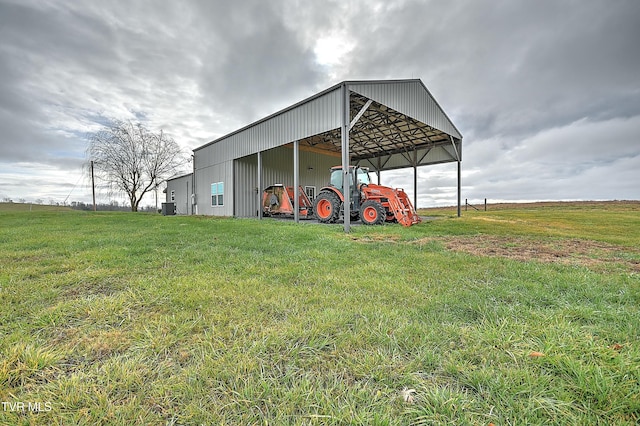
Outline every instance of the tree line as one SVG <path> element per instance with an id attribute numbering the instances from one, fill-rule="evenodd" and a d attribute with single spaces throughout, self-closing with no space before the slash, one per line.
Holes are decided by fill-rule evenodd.
<path id="1" fill-rule="evenodd" d="M 93 210 L 93 203 L 86 203 L 78 201 L 73 201 L 70 203 L 61 203 L 51 199 L 47 202 L 42 199 L 37 199 L 32 202 L 30 202 L 23 198 L 18 199 L 15 201 L 11 198 L 5 197 L 0 199 L 0 203 L 11 204 L 17 203 L 18 204 L 26 204 L 45 205 L 61 207 L 68 207 L 75 210 L 80 210 L 89 211 Z M 96 211 L 132 211 L 129 205 L 121 204 L 117 201 L 113 200 L 108 203 L 96 203 Z M 138 211 L 143 212 L 159 212 L 161 211 L 154 206 L 144 206 L 139 207 Z"/>
<path id="2" fill-rule="evenodd" d="M 102 203 L 96 203 L 96 211 L 131 211 L 130 206 L 126 205 L 122 205 L 115 201 L 113 201 L 108 204 Z M 79 202 L 73 202 L 69 205 L 72 209 L 77 210 L 89 211 L 93 210 L 93 204 L 89 203 Z M 138 208 L 138 211 L 143 212 L 157 212 L 157 209 L 153 206 L 143 206 Z"/>

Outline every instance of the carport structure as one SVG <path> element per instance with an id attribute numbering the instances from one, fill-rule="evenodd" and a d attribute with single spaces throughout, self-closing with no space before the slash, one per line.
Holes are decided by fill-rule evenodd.
<path id="1" fill-rule="evenodd" d="M 343 173 L 347 176 L 350 165 L 367 166 L 380 177 L 382 171 L 406 168 L 414 168 L 414 203 L 417 207 L 417 167 L 448 162 L 458 162 L 458 215 L 460 211 L 460 172 L 462 136 L 419 78 L 404 80 L 345 81 L 285 109 L 194 150 L 194 181 L 198 200 L 206 198 L 205 189 L 214 182 L 231 181 L 231 185 L 223 185 L 226 199 L 232 195 L 233 206 L 227 210 L 204 207 L 202 213 L 242 216 L 241 211 L 246 211 L 244 204 L 261 205 L 261 189 L 274 181 L 264 182 L 265 173 L 263 160 L 270 151 L 282 147 L 293 148 L 292 164 L 287 162 L 287 168 L 293 172 L 293 187 L 298 188 L 300 181 L 300 155 L 304 153 L 306 162 L 311 154 L 335 165 L 340 157 Z M 278 174 L 271 163 L 267 179 L 287 180 L 292 172 Z M 304 175 L 305 179 L 319 181 L 319 186 L 325 185 L 328 176 L 326 169 L 316 176 Z M 254 195 L 240 192 L 242 187 L 256 187 Z M 344 229 L 348 232 L 350 228 L 350 216 L 344 215 Z M 344 188 L 345 205 L 350 205 L 349 188 Z M 257 214 L 261 218 L 261 207 Z"/>

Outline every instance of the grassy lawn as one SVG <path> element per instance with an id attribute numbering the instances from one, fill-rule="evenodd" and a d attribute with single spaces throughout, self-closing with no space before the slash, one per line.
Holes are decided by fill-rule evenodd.
<path id="1" fill-rule="evenodd" d="M 407 229 L 395 224 L 375 227 L 355 226 L 347 236 L 340 225 L 295 224 L 284 221 L 187 217 L 27 208 L 0 206 L 0 424 L 181 424 L 301 424 L 316 425 L 485 424 L 639 424 L 640 413 L 640 203 L 568 204 L 508 206 L 486 212 L 467 211 L 458 219 L 451 208 L 421 213 L 439 218 Z"/>

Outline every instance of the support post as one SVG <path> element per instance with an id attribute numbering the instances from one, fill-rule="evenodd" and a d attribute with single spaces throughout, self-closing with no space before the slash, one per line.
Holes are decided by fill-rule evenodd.
<path id="1" fill-rule="evenodd" d="M 294 154 L 294 168 L 293 166 L 294 174 L 294 186 L 293 190 L 294 196 L 294 204 L 293 202 L 294 210 L 294 219 L 295 223 L 299 223 L 299 196 L 298 192 L 299 182 L 299 141 L 295 139 L 293 148 Z"/>
<path id="2" fill-rule="evenodd" d="M 461 218 L 461 162 L 459 159 L 457 162 L 457 201 L 458 205 L 457 210 L 457 216 Z"/>
<path id="3" fill-rule="evenodd" d="M 418 197 L 417 186 L 417 167 L 418 163 L 417 156 L 417 150 L 414 149 L 413 170 L 414 168 L 414 189 L 414 209 L 418 210 L 417 209 L 417 201 Z"/>
<path id="4" fill-rule="evenodd" d="M 262 153 L 260 150 L 257 154 L 257 182 L 258 188 L 257 192 L 258 204 L 258 217 L 260 220 L 263 218 L 262 197 L 262 189 L 263 185 L 262 178 Z"/>
<path id="5" fill-rule="evenodd" d="M 344 206 L 343 210 L 344 224 L 344 231 L 349 234 L 350 231 L 350 220 L 351 186 L 349 172 L 350 159 L 349 150 L 349 117 L 350 111 L 349 98 L 349 89 L 347 85 L 343 83 L 341 87 L 341 97 L 342 101 L 341 116 L 341 145 L 342 161 L 343 183 Z"/>
<path id="6" fill-rule="evenodd" d="M 192 164 L 193 168 L 192 175 L 192 192 L 190 197 L 191 201 L 191 215 L 195 215 L 197 212 L 196 213 L 197 208 L 196 203 L 196 173 L 195 154 L 191 154 L 192 160 Z"/>
<path id="7" fill-rule="evenodd" d="M 414 165 L 414 186 L 414 209 L 418 210 L 417 209 L 417 201 L 418 197 L 417 186 L 417 166 Z"/>

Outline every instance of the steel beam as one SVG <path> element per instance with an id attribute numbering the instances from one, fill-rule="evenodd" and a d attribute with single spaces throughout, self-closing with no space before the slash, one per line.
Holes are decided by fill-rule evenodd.
<path id="1" fill-rule="evenodd" d="M 417 154 L 417 150 L 414 149 L 414 162 L 413 166 L 414 170 L 414 209 L 418 210 L 417 209 L 417 201 L 418 197 L 417 184 L 417 164 L 418 166 L 417 159 L 418 155 Z"/>
<path id="2" fill-rule="evenodd" d="M 457 216 L 460 217 L 461 215 L 461 161 L 457 161 Z"/>
<path id="3" fill-rule="evenodd" d="M 418 165 L 422 165 L 421 164 L 424 159 L 428 155 L 432 148 L 433 147 L 428 147 L 425 151 L 424 155 L 418 160 L 416 164 Z"/>
<path id="4" fill-rule="evenodd" d="M 258 214 L 258 218 L 261 219 L 263 218 L 262 199 L 262 190 L 263 186 L 262 175 L 262 153 L 260 150 L 257 154 L 257 184 Z"/>
<path id="5" fill-rule="evenodd" d="M 361 109 L 350 123 L 349 128 L 350 131 L 353 127 L 366 111 L 372 103 L 373 101 L 369 99 Z"/>
<path id="6" fill-rule="evenodd" d="M 350 194 L 351 188 L 349 176 L 349 123 L 350 105 L 349 88 L 344 82 L 341 87 L 342 112 L 341 117 L 341 145 L 342 161 L 343 183 L 344 207 L 343 211 L 344 223 L 344 229 L 345 233 L 350 233 L 350 205 L 351 199 Z"/>
<path id="7" fill-rule="evenodd" d="M 450 135 L 449 134 L 449 138 L 453 147 L 456 156 L 455 159 L 459 162 L 461 161 L 461 157 L 460 157 L 459 153 L 452 136 Z"/>
<path id="8" fill-rule="evenodd" d="M 294 186 L 293 190 L 294 196 L 294 204 L 293 202 L 294 210 L 294 221 L 299 224 L 299 197 L 298 193 L 299 181 L 299 141 L 295 140 L 293 145 L 294 157 L 294 163 L 293 167 L 294 173 Z"/>

